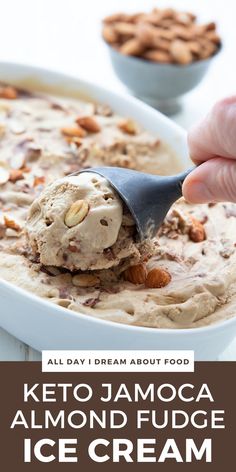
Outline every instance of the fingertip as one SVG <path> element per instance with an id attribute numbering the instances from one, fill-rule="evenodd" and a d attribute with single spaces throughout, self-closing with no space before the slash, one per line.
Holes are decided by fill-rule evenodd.
<path id="1" fill-rule="evenodd" d="M 190 173 L 183 183 L 182 192 L 185 199 L 190 203 L 204 203 L 226 201 L 236 202 L 236 191 L 235 187 L 236 177 L 236 162 L 231 159 L 225 159 L 221 157 L 219 158 L 215 158 L 203 163 Z"/>
<path id="2" fill-rule="evenodd" d="M 188 203 L 196 204 L 197 203 L 205 203 L 212 202 L 212 195 L 209 188 L 208 189 L 207 184 L 200 180 L 196 178 L 190 174 L 185 180 L 182 187 L 182 192 L 185 199 Z"/>
<path id="3" fill-rule="evenodd" d="M 187 177 L 184 182 L 182 187 L 182 191 L 183 195 L 187 202 L 194 204 L 198 204 L 212 202 L 214 201 L 214 197 L 212 193 L 212 189 L 211 180 L 209 176 L 216 171 L 216 163 L 214 158 L 203 163 L 194 169 Z"/>

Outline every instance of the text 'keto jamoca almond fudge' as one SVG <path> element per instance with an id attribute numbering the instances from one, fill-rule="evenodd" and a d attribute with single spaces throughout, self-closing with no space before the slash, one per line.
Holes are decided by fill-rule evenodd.
<path id="1" fill-rule="evenodd" d="M 186 328 L 204 326 L 235 315 L 235 297 L 236 261 L 235 248 L 236 206 L 232 204 L 189 205 L 182 198 L 172 207 L 155 239 L 139 246 L 134 236 L 133 220 L 118 197 L 103 178 L 98 177 L 92 182 L 92 175 L 84 174 L 82 185 L 70 174 L 89 167 L 105 165 L 114 165 L 159 174 L 177 173 L 181 168 L 175 155 L 167 145 L 144 130 L 132 120 L 116 115 L 108 106 L 25 91 L 1 83 L 0 93 L 0 277 L 56 304 L 87 315 L 132 325 L 147 326 L 155 328 Z"/>

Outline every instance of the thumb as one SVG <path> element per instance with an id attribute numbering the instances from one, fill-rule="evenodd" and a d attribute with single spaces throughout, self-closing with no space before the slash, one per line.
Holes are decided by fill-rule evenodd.
<path id="1" fill-rule="evenodd" d="M 183 195 L 188 202 L 193 203 L 201 203 L 226 201 L 236 202 L 236 161 L 230 159 L 218 158 L 214 158 L 205 162 L 195 169 L 185 180 L 183 186 Z"/>
<path id="2" fill-rule="evenodd" d="M 197 163 L 203 162 L 209 159 L 220 156 L 226 158 L 236 159 L 236 135 L 235 131 L 236 127 L 236 96 L 233 96 L 220 101 L 216 104 L 208 115 L 197 125 L 189 132 L 188 139 L 190 154 L 193 160 Z"/>

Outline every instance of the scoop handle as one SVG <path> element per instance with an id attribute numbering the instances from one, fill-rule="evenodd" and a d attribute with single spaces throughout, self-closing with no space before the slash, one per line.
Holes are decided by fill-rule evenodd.
<path id="1" fill-rule="evenodd" d="M 190 168 L 181 173 L 176 175 L 177 176 L 175 177 L 179 179 L 179 182 L 181 186 L 182 188 L 182 186 L 184 182 L 184 181 L 189 174 L 196 169 L 197 166 L 194 166 Z"/>
<path id="2" fill-rule="evenodd" d="M 186 178 L 190 173 L 196 169 L 196 166 L 192 166 L 194 167 L 189 168 L 181 173 L 175 175 L 170 178 L 173 180 L 173 183 L 177 184 L 178 193 L 179 193 L 178 197 L 176 198 L 180 198 L 182 195 L 182 186 Z"/>

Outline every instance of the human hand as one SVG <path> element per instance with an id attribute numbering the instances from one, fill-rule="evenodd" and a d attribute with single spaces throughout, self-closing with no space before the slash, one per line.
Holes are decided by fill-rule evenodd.
<path id="1" fill-rule="evenodd" d="M 218 102 L 202 122 L 191 130 L 188 137 L 188 141 L 191 158 L 197 165 L 200 164 L 185 180 L 183 186 L 183 194 L 186 200 L 192 203 L 200 203 L 224 201 L 229 201 L 236 202 L 236 95 Z"/>

